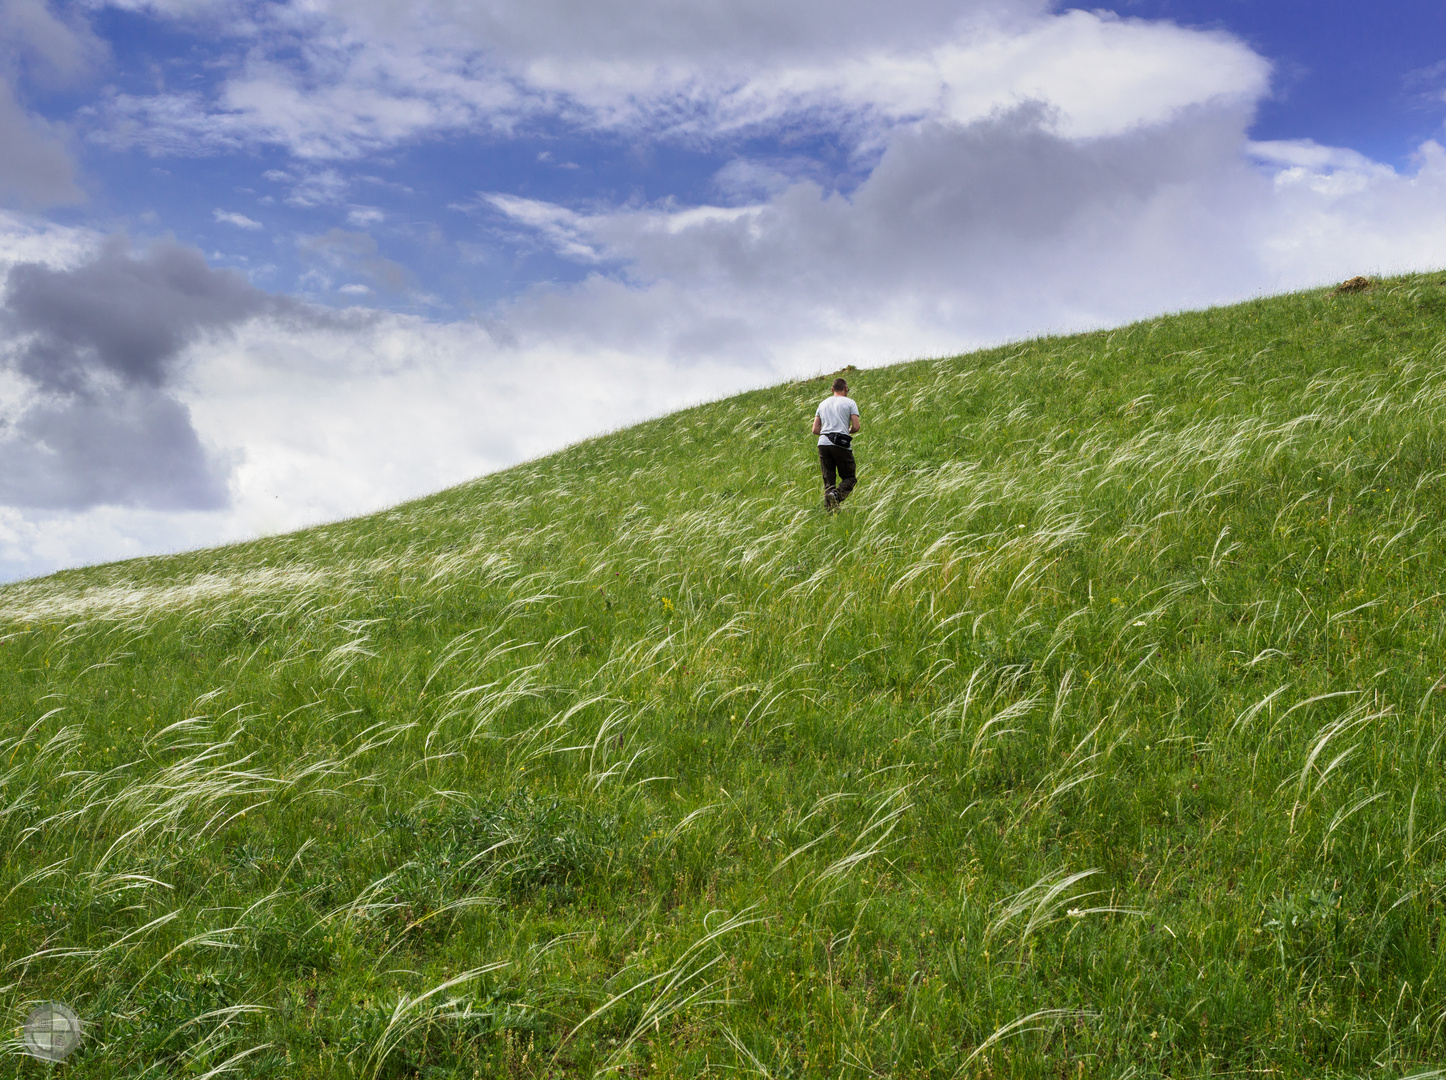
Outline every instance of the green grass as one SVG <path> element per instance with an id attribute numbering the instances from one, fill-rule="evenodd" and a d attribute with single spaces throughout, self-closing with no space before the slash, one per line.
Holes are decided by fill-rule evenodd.
<path id="1" fill-rule="evenodd" d="M 824 514 L 808 424 L 825 379 L 758 391 L 637 426 L 376 516 L 212 551 L 89 568 L 0 589 L 0 969 L 13 1035 L 35 1001 L 68 1001 L 91 1025 L 65 1075 L 91 1077 L 855 1076 L 924 1077 L 1406 1077 L 1446 1063 L 1446 784 L 1446 277 L 1387 280 L 1365 294 L 1306 293 L 858 374 L 860 487 L 838 515 Z M 25 1078 L 49 1074 L 11 1042 L 3 1068 Z"/>

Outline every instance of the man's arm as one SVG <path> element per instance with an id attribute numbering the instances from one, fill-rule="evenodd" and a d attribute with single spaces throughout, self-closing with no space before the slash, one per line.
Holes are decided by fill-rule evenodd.
<path id="1" fill-rule="evenodd" d="M 816 436 L 821 434 L 822 430 L 822 424 L 821 417 L 816 414 L 812 423 L 812 434 Z"/>
<path id="2" fill-rule="evenodd" d="M 850 418 L 850 434 L 855 434 L 859 432 L 861 428 L 861 424 L 860 415 L 857 413 L 853 413 Z"/>

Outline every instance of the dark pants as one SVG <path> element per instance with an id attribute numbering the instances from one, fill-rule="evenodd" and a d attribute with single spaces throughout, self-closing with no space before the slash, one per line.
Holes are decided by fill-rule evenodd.
<path id="1" fill-rule="evenodd" d="M 819 445 L 818 450 L 821 471 L 826 495 L 832 493 L 840 503 L 856 485 L 856 474 L 854 454 L 851 448 L 845 448 L 832 445 Z"/>

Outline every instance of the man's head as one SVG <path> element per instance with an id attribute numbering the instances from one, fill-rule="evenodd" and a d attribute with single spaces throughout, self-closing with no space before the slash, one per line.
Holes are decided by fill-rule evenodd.
<path id="1" fill-rule="evenodd" d="M 840 377 L 834 380 L 832 386 L 833 393 L 839 395 L 846 395 L 849 389 L 847 381 L 844 378 Z"/>

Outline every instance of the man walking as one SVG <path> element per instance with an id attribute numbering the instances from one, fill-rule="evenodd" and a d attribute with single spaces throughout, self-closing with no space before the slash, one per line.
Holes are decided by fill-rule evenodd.
<path id="1" fill-rule="evenodd" d="M 841 377 L 834 380 L 830 397 L 821 402 L 813 419 L 812 434 L 819 436 L 818 452 L 825 493 L 825 509 L 834 511 L 856 485 L 855 459 L 850 445 L 852 436 L 860 431 L 860 417 L 857 405 L 848 395 L 849 389 L 846 380 Z"/>

